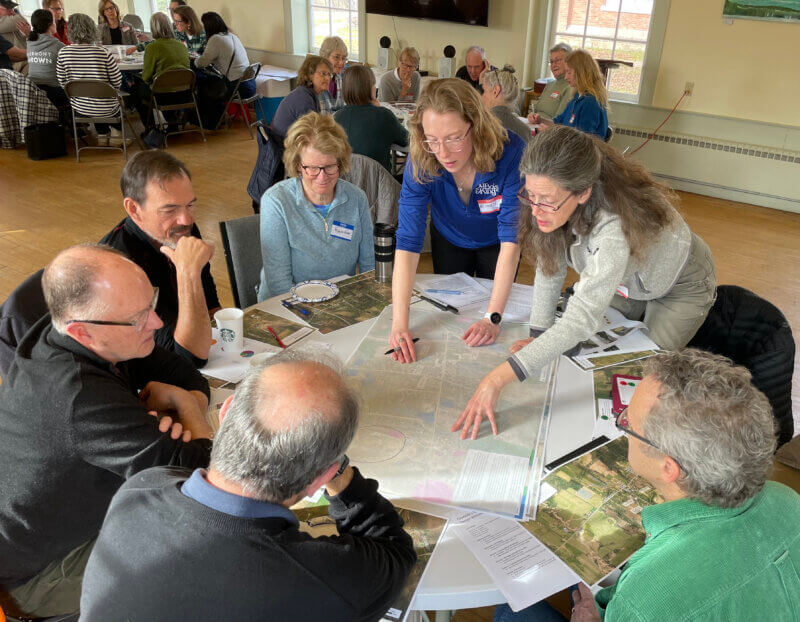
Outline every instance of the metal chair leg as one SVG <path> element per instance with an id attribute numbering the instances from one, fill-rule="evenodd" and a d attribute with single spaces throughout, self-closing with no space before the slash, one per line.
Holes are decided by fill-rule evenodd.
<path id="1" fill-rule="evenodd" d="M 249 112 L 242 99 L 237 92 L 237 98 L 240 109 L 242 113 L 243 119 L 248 129 L 251 140 L 253 140 L 254 136 L 251 127 L 249 117 Z"/>
<path id="2" fill-rule="evenodd" d="M 195 114 L 196 114 L 202 138 L 205 143 L 206 139 L 204 132 L 204 130 L 201 117 L 199 112 L 199 108 L 197 102 L 194 91 L 192 95 L 194 106 Z"/>
<path id="3" fill-rule="evenodd" d="M 77 130 L 77 126 L 74 109 L 72 109 L 73 133 L 74 140 L 75 144 L 76 154 L 76 158 L 77 162 L 80 162 L 80 157 L 79 155 L 80 151 Z"/>

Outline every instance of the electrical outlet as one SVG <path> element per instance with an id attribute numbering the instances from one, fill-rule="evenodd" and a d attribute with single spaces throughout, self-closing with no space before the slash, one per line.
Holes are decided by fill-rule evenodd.
<path id="1" fill-rule="evenodd" d="M 687 82 L 686 81 L 684 90 L 687 96 L 692 96 L 693 92 L 694 84 L 694 82 Z"/>

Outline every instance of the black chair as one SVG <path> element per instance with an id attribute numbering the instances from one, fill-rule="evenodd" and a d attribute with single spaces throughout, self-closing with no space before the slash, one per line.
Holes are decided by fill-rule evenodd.
<path id="1" fill-rule="evenodd" d="M 779 446 L 791 440 L 794 428 L 791 399 L 792 377 L 794 369 L 795 345 L 791 329 L 785 317 L 778 308 L 749 290 L 733 285 L 717 286 L 717 299 L 703 324 L 688 345 L 728 357 L 751 372 L 753 385 L 765 394 L 772 406 L 778 429 L 778 442 Z"/>
<path id="2" fill-rule="evenodd" d="M 168 136 L 173 135 L 192 132 L 200 132 L 205 143 L 206 139 L 199 112 L 195 91 L 196 75 L 191 69 L 172 69 L 159 74 L 153 81 L 148 107 L 147 120 L 155 113 L 157 118 L 163 118 L 164 111 L 193 110 L 199 123 L 198 128 L 185 129 L 185 123 L 183 124 L 184 129 L 168 132 L 166 126 L 162 128 L 165 139 L 164 146 L 167 146 Z M 186 94 L 184 101 L 177 101 L 176 96 L 182 93 Z M 166 95 L 170 97 L 159 102 L 158 95 Z"/>
<path id="3" fill-rule="evenodd" d="M 245 70 L 236 83 L 229 99 L 226 103 L 223 115 L 218 122 L 216 129 L 218 130 L 224 119 L 227 128 L 230 124 L 231 117 L 227 114 L 228 107 L 233 101 L 239 106 L 243 118 L 248 127 L 248 129 L 251 139 L 253 138 L 252 126 L 256 124 L 256 121 L 250 123 L 248 115 L 248 105 L 256 101 L 260 109 L 262 118 L 266 118 L 261 103 L 261 96 L 256 93 L 250 97 L 243 99 L 239 92 L 239 87 L 241 83 L 255 78 L 260 73 L 261 63 L 253 63 Z"/>
<path id="4" fill-rule="evenodd" d="M 234 301 L 235 308 L 245 308 L 258 302 L 256 289 L 260 282 L 260 275 L 262 264 L 260 233 L 260 218 L 258 214 L 220 222 L 220 230 Z"/>
<path id="5" fill-rule="evenodd" d="M 125 159 L 127 159 L 127 145 L 125 127 L 127 122 L 132 138 L 137 136 L 127 115 L 121 92 L 108 83 L 101 80 L 74 80 L 66 83 L 64 89 L 72 107 L 72 114 L 73 132 L 77 161 L 80 162 L 80 151 L 87 149 L 111 149 L 123 151 Z M 91 123 L 104 123 L 111 124 L 120 123 L 122 132 L 121 147 L 111 146 L 87 146 L 79 147 L 77 126 Z M 117 114 L 109 116 L 86 116 L 76 112 L 74 103 L 71 101 L 76 98 L 87 98 L 117 101 L 119 110 Z M 139 141 L 140 148 L 144 149 L 144 145 Z"/>

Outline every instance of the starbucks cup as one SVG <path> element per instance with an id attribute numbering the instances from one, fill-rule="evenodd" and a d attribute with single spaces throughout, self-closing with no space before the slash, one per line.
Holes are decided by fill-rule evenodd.
<path id="1" fill-rule="evenodd" d="M 226 308 L 218 311 L 213 315 L 216 322 L 222 350 L 227 353 L 233 353 L 238 354 L 244 349 L 243 320 L 244 312 L 236 308 Z"/>

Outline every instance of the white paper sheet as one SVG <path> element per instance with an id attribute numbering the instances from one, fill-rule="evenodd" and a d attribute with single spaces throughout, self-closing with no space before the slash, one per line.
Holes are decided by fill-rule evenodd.
<path id="1" fill-rule="evenodd" d="M 513 283 L 505 308 L 502 314 L 502 319 L 503 323 L 528 323 L 530 320 L 530 315 L 532 304 L 533 286 Z M 459 311 L 463 315 L 482 318 L 488 310 L 489 299 L 463 307 L 459 307 Z"/>
<path id="2" fill-rule="evenodd" d="M 520 457 L 469 449 L 453 494 L 453 503 L 469 507 L 480 507 L 511 516 L 517 516 L 520 512 L 520 492 L 524 487 L 530 471 L 529 459 Z"/>
<path id="3" fill-rule="evenodd" d="M 425 282 L 423 288 L 416 284 L 416 289 L 423 295 L 445 304 L 451 305 L 459 309 L 480 302 L 488 302 L 492 291 L 465 273 L 461 272 L 455 274 L 442 276 Z M 447 290 L 462 292 L 456 295 L 431 292 L 427 290 Z"/>
<path id="4" fill-rule="evenodd" d="M 456 534 L 475 556 L 499 588 L 514 611 L 518 611 L 578 582 L 578 577 L 553 553 L 516 521 L 476 512 L 459 516 L 453 525 Z"/>
<path id="5" fill-rule="evenodd" d="M 243 353 L 250 352 L 257 354 L 263 352 L 280 352 L 281 349 L 253 339 L 244 338 L 244 348 L 242 353 L 230 353 L 222 351 L 222 343 L 216 328 L 212 328 L 212 338 L 215 342 L 211 347 L 207 364 L 202 369 L 203 374 L 231 382 L 240 382 L 250 368 L 250 356 L 243 356 Z"/>
<path id="6" fill-rule="evenodd" d="M 615 425 L 615 418 L 612 409 L 612 400 L 606 399 L 597 399 L 597 406 L 598 410 L 593 433 L 593 439 L 603 435 L 612 440 L 623 434 Z"/>

